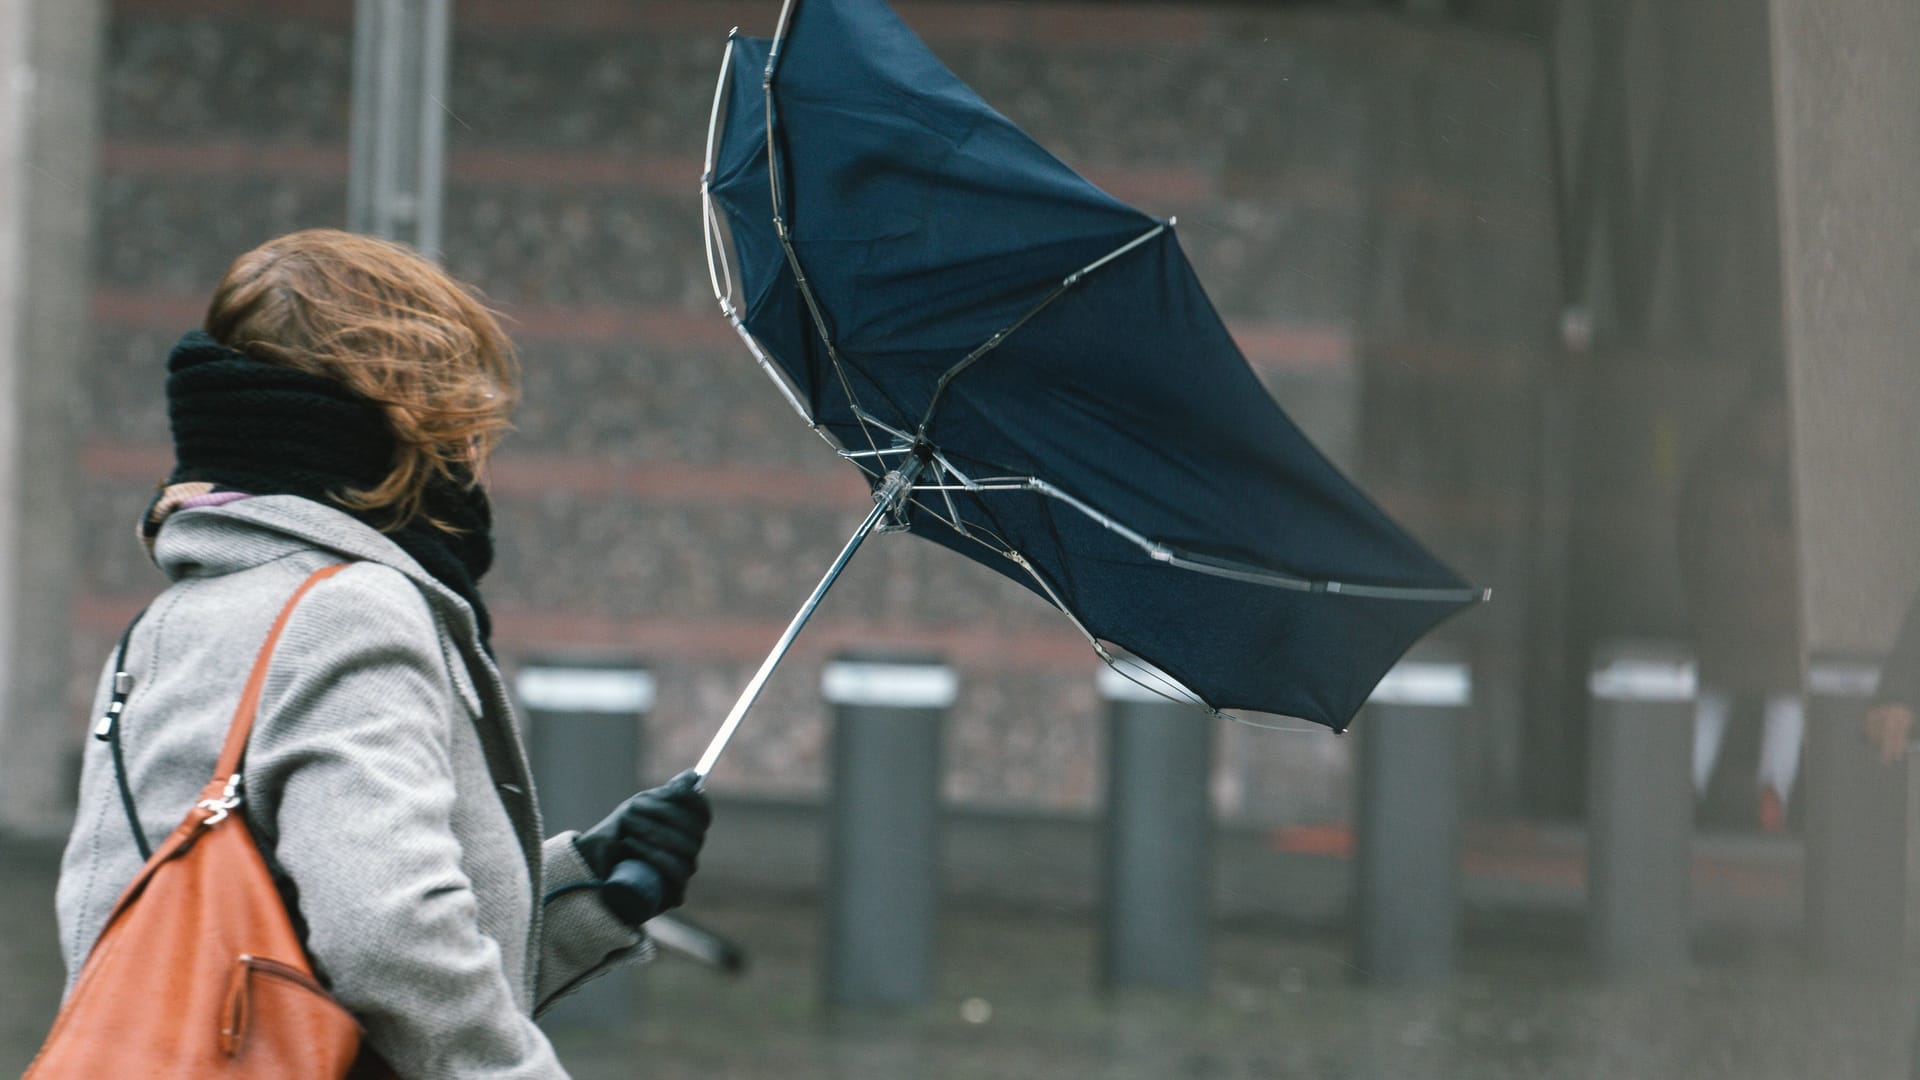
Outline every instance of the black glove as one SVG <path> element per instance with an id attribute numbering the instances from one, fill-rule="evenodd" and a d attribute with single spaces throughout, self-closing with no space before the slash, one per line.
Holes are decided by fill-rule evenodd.
<path id="1" fill-rule="evenodd" d="M 659 885 L 657 910 L 636 911 L 629 905 L 616 906 L 616 914 L 635 924 L 683 903 L 687 884 L 697 867 L 697 856 L 711 820 L 711 808 L 704 794 L 698 790 L 699 776 L 689 769 L 663 785 L 633 795 L 595 826 L 576 835 L 573 843 L 590 870 L 602 880 L 612 878 L 621 863 L 635 859 L 650 868 Z"/>

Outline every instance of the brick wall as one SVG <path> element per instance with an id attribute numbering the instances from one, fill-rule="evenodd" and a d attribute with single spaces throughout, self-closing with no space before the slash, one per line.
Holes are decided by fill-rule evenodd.
<path id="1" fill-rule="evenodd" d="M 1530 378 L 1555 310 L 1544 151 L 1532 154 L 1544 100 L 1536 51 L 1525 43 L 1378 15 L 1176 5 L 925 3 L 900 8 L 962 78 L 1071 164 L 1146 211 L 1179 215 L 1183 244 L 1256 369 L 1305 429 L 1470 577 L 1502 588 L 1526 573 L 1505 530 L 1525 517 Z M 445 234 L 446 264 L 508 313 L 526 362 L 528 402 L 496 468 L 500 561 L 487 583 L 504 659 L 562 649 L 642 656 L 660 676 L 660 705 L 648 732 L 654 774 L 688 763 L 864 509 L 864 486 L 789 413 L 712 308 L 700 246 L 696 186 L 714 77 L 727 28 L 767 33 L 779 5 L 728 0 L 461 2 L 456 7 Z M 111 23 L 89 440 L 84 454 L 86 547 L 75 633 L 92 656 L 159 582 L 131 539 L 131 521 L 168 463 L 159 360 L 232 256 L 278 232 L 344 220 L 350 3 L 306 0 L 119 0 Z M 818 790 L 825 722 L 816 691 L 819 663 L 839 647 L 900 643 L 944 652 L 963 676 L 949 747 L 949 794 L 970 802 L 1084 810 L 1098 798 L 1100 739 L 1092 657 L 1074 631 L 1026 591 L 916 539 L 882 536 L 863 550 L 778 673 L 715 780 L 728 789 L 782 794 Z M 1347 744 L 1328 735 L 1277 736 L 1244 727 L 1224 737 L 1219 791 L 1229 811 L 1276 823 L 1342 815 Z M 1525 648 L 1517 605 L 1472 614 L 1452 627 L 1507 679 Z M 1510 703 L 1488 731 L 1516 723 Z"/>

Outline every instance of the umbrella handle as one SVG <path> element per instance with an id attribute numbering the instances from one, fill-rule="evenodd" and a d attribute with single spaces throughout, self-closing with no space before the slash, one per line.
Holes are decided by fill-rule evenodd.
<path id="1" fill-rule="evenodd" d="M 657 872 L 647 862 L 629 858 L 618 863 L 608 875 L 600 890 L 602 902 L 608 910 L 629 925 L 637 926 L 661 912 L 664 902 L 664 886 Z"/>

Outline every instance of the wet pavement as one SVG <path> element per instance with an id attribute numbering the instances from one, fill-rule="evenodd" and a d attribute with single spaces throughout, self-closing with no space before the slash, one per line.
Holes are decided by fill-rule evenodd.
<path id="1" fill-rule="evenodd" d="M 744 907 L 714 912 L 711 921 L 750 942 L 758 963 L 750 978 L 733 983 L 671 959 L 642 974 L 638 1022 L 619 1036 L 558 1036 L 579 1076 L 973 1078 L 1314 1078 L 1318 1080 L 1680 1078 L 1898 1078 L 1913 1004 L 1898 985 L 1807 977 L 1793 954 L 1740 945 L 1681 981 L 1608 986 L 1584 973 L 1577 950 L 1563 941 L 1472 940 L 1461 975 L 1444 987 L 1382 991 L 1357 979 L 1345 938 L 1226 927 L 1215 940 L 1212 991 L 1200 1002 L 1143 995 L 1112 999 L 1090 989 L 1095 934 L 1080 920 L 974 913 L 945 919 L 939 1000 L 923 1009 L 886 1018 L 833 1019 L 817 1008 L 815 912 Z"/>
<path id="2" fill-rule="evenodd" d="M 1580 955 L 1577 920 L 1476 914 L 1462 947 L 1459 976 L 1440 986 L 1397 990 L 1370 986 L 1353 967 L 1343 934 L 1237 918 L 1215 929 L 1211 988 L 1203 998 L 1100 994 L 1092 986 L 1097 941 L 1092 920 L 1059 910 L 951 908 L 942 914 L 937 996 L 923 1008 L 876 1015 L 833 1015 L 820 1007 L 820 911 L 804 894 L 734 888 L 719 896 L 696 896 L 698 920 L 744 944 L 753 962 L 735 979 L 671 956 L 635 973 L 632 1018 L 616 1030 L 564 1029 L 554 1032 L 563 1057 L 578 1078 L 1036 1078 L 1232 1078 L 1554 1080 L 1678 1080 L 1901 1077 L 1916 1002 L 1912 978 L 1868 980 L 1808 974 L 1793 945 L 1777 932 L 1727 929 L 1702 936 L 1693 973 L 1673 980 L 1608 983 L 1591 975 Z M 22 1070 L 52 1016 L 61 974 L 50 909 L 56 849 L 0 839 L 0 1062 L 0 1076 Z"/>

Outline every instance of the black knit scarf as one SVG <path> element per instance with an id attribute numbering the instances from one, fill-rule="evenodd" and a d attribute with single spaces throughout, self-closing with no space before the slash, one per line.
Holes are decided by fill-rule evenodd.
<path id="1" fill-rule="evenodd" d="M 493 561 L 490 508 L 484 489 L 439 478 L 428 486 L 423 505 L 427 515 L 458 530 L 450 533 L 420 520 L 394 530 L 392 515 L 349 508 L 332 497 L 347 490 L 368 490 L 383 482 L 392 465 L 396 442 L 379 407 L 334 381 L 254 359 L 226 347 L 199 330 L 186 333 L 169 353 L 166 389 L 177 464 L 168 483 L 203 482 L 252 495 L 294 495 L 340 510 L 383 532 L 434 577 L 466 600 L 474 611 L 483 645 L 490 637 L 490 618 L 476 586 Z"/>

